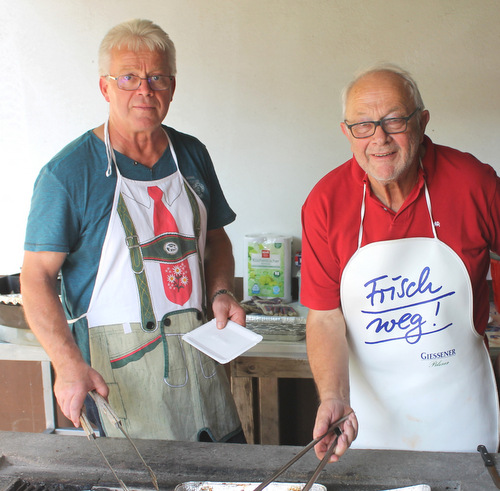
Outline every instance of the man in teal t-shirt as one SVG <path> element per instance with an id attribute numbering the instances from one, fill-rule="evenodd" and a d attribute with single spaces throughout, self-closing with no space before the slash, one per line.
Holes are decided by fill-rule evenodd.
<path id="1" fill-rule="evenodd" d="M 138 19 L 115 26 L 103 39 L 99 53 L 100 89 L 109 106 L 109 121 L 71 142 L 43 168 L 35 184 L 25 243 L 25 256 L 21 278 L 24 308 L 29 325 L 49 355 L 56 373 L 54 391 L 63 413 L 78 427 L 85 398 L 88 412 L 95 409 L 87 395 L 92 390 L 109 399 L 131 436 L 160 439 L 243 442 L 244 438 L 224 368 L 182 341 L 182 335 L 206 321 L 211 311 L 219 328 L 224 328 L 229 318 L 244 326 L 246 314 L 233 296 L 234 264 L 231 244 L 223 227 L 236 218 L 226 201 L 206 147 L 193 137 L 163 125 L 176 87 L 175 47 L 166 33 L 150 21 Z M 95 417 L 102 433 L 115 436 L 105 418 Z M 62 303 L 58 297 L 57 276 L 62 273 Z"/>

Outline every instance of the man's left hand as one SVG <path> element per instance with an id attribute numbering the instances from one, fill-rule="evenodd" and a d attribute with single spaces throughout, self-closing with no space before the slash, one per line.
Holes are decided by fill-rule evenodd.
<path id="1" fill-rule="evenodd" d="M 212 310 L 216 321 L 216 325 L 219 330 L 225 327 L 229 319 L 240 325 L 245 326 L 246 324 L 246 316 L 245 312 L 238 302 L 229 294 L 224 293 L 216 296 L 212 305 Z"/>

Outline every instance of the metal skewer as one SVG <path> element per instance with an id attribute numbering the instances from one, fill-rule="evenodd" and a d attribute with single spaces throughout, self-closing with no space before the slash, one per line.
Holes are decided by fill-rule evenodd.
<path id="1" fill-rule="evenodd" d="M 342 432 L 339 427 L 340 424 L 347 420 L 349 416 L 353 411 L 350 412 L 332 424 L 325 433 L 313 440 L 308 444 L 294 457 L 279 469 L 269 478 L 257 486 L 253 491 L 261 491 L 283 473 L 304 455 L 321 440 L 332 432 L 336 432 L 337 436 L 330 447 L 322 460 L 318 465 L 312 477 L 305 486 L 302 491 L 306 491 L 310 488 L 321 471 L 326 464 L 335 449 L 338 437 Z"/>
<path id="2" fill-rule="evenodd" d="M 119 477 L 106 457 L 104 453 L 98 444 L 96 440 L 97 438 L 95 433 L 86 415 L 83 412 L 80 417 L 80 421 L 83 428 L 89 440 L 92 440 L 99 451 L 104 460 L 116 479 L 123 491 L 129 491 L 128 487 L 125 484 Z"/>
<path id="3" fill-rule="evenodd" d="M 311 477 L 307 482 L 302 491 L 308 491 L 312 487 L 316 480 L 319 475 L 329 460 L 331 456 L 334 452 L 337 444 L 338 437 L 342 434 L 342 430 L 338 426 L 334 428 L 334 431 L 337 435 L 328 449 L 323 458 L 316 468 L 316 469 Z"/>
<path id="4" fill-rule="evenodd" d="M 123 434 L 132 446 L 147 470 L 156 491 L 159 491 L 159 488 L 157 478 L 150 466 L 144 460 L 137 447 L 123 427 L 122 422 L 106 400 L 99 394 L 93 390 L 89 392 L 89 394 L 96 404 L 101 413 L 106 415 L 111 423 Z M 100 448 L 96 441 L 96 436 L 85 414 L 82 413 L 80 419 L 82 426 L 86 433 L 89 439 L 93 439 L 95 444 L 115 477 L 124 491 L 129 491 L 126 485 L 120 480 L 106 457 Z"/>

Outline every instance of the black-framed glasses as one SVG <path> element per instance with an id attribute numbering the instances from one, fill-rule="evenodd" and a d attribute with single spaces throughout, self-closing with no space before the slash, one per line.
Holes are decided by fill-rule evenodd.
<path id="1" fill-rule="evenodd" d="M 130 91 L 137 90 L 140 86 L 143 80 L 147 80 L 150 88 L 154 91 L 170 90 L 174 76 L 154 75 L 144 78 L 135 75 L 127 74 L 125 75 L 121 75 L 114 77 L 110 75 L 106 75 L 106 77 L 116 81 L 119 89 Z"/>
<path id="2" fill-rule="evenodd" d="M 378 126 L 381 126 L 384 132 L 388 134 L 404 133 L 407 129 L 408 121 L 421 109 L 417 107 L 408 117 L 386 118 L 376 121 L 367 121 L 358 123 L 348 124 L 346 120 L 344 122 L 354 138 L 362 139 L 373 136 Z"/>

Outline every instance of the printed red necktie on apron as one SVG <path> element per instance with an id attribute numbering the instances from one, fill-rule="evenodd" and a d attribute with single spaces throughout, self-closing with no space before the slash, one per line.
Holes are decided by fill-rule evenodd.
<path id="1" fill-rule="evenodd" d="M 185 258 L 180 261 L 172 264 L 163 262 L 159 264 L 165 293 L 168 299 L 172 302 L 178 305 L 183 305 L 189 300 L 192 290 L 192 279 L 188 259 Z M 154 202 L 153 220 L 154 232 L 156 236 L 168 235 L 173 236 L 179 236 L 179 231 L 175 219 L 162 201 L 163 193 L 159 187 L 154 186 L 148 187 L 148 193 Z M 166 247 L 175 247 L 174 243 L 167 243 Z"/>

